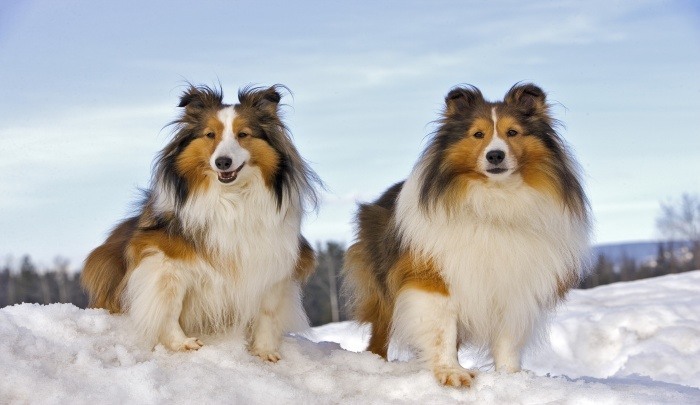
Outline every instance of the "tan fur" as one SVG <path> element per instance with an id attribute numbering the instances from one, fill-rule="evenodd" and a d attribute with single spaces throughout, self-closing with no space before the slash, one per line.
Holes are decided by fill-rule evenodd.
<path id="1" fill-rule="evenodd" d="M 260 167 L 262 174 L 268 188 L 273 186 L 274 176 L 278 168 L 280 159 L 273 149 L 264 141 L 260 139 L 248 137 L 241 141 L 241 145 L 250 151 L 252 157 L 250 163 L 251 165 Z"/>
<path id="2" fill-rule="evenodd" d="M 210 187 L 211 179 L 216 175 L 209 169 L 209 158 L 214 149 L 215 145 L 213 140 L 205 137 L 196 139 L 190 143 L 184 152 L 178 156 L 177 163 L 179 172 L 187 179 L 187 183 L 192 192 L 204 192 Z"/>
<path id="3" fill-rule="evenodd" d="M 113 313 L 121 312 L 120 296 L 123 288 L 122 281 L 127 271 L 127 260 L 124 254 L 127 245 L 136 225 L 136 218 L 121 224 L 113 230 L 111 234 L 104 244 L 92 251 L 85 261 L 84 269 L 81 275 L 81 284 L 89 293 L 89 306 L 93 308 L 104 308 Z"/>
<path id="4" fill-rule="evenodd" d="M 176 260 L 187 261 L 192 261 L 198 257 L 207 259 L 205 252 L 197 252 L 195 248 L 192 244 L 181 237 L 170 235 L 163 231 L 159 230 L 152 231 L 137 231 L 132 238 L 127 249 L 130 267 L 136 267 L 141 261 L 155 250 L 163 252 L 168 257 Z"/>
<path id="5" fill-rule="evenodd" d="M 303 282 L 307 280 L 315 270 L 317 265 L 316 256 L 314 251 L 305 239 L 301 240 L 299 256 L 296 264 L 294 274 L 294 279 L 298 281 Z"/>
<path id="6" fill-rule="evenodd" d="M 395 301 L 400 292 L 406 289 L 415 289 L 445 295 L 449 295 L 448 287 L 433 265 L 416 259 L 410 252 L 405 251 L 390 269 L 384 286 L 377 284 L 375 277 L 372 273 L 376 270 L 363 250 L 363 241 L 358 241 L 347 250 L 346 257 L 346 274 L 356 293 L 354 302 L 355 316 L 360 322 L 369 323 L 371 327 L 371 336 L 367 350 L 386 358 L 392 322 L 391 322 Z"/>
<path id="7" fill-rule="evenodd" d="M 354 296 L 354 318 L 363 323 L 368 323 L 371 328 L 370 342 L 367 350 L 379 355 L 386 359 L 393 307 L 391 299 L 387 297 L 382 288 L 376 281 L 372 271 L 372 264 L 363 250 L 363 242 L 359 241 L 346 251 L 345 262 L 346 282 L 351 285 Z"/>
<path id="8" fill-rule="evenodd" d="M 497 132 L 505 134 L 511 129 L 517 131 L 520 136 L 508 137 L 504 139 L 520 164 L 518 171 L 521 175 L 525 183 L 562 201 L 567 190 L 563 190 L 552 168 L 557 164 L 549 150 L 535 136 L 524 136 L 524 131 L 515 118 L 506 115 L 499 118 Z M 494 128 L 493 122 L 485 118 L 476 118 L 474 123 L 468 130 L 464 139 L 451 147 L 446 153 L 445 164 L 454 170 L 455 176 L 454 185 L 445 197 L 445 203 L 449 206 L 459 202 L 463 199 L 470 183 L 474 181 L 487 182 L 488 180 L 484 174 L 477 171 L 474 165 L 478 156 L 484 153 L 484 148 L 493 137 Z M 473 135 L 478 132 L 484 133 L 483 139 L 477 139 Z"/>

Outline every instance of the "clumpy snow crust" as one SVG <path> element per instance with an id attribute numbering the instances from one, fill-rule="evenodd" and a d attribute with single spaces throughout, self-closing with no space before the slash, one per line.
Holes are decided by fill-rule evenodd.
<path id="1" fill-rule="evenodd" d="M 495 372 L 488 356 L 475 350 L 461 350 L 461 364 L 481 370 L 470 390 L 440 387 L 431 373 L 412 361 L 387 362 L 368 352 L 357 353 L 366 345 L 367 329 L 348 321 L 315 328 L 305 336 L 286 336 L 281 351 L 283 358 L 278 364 L 268 364 L 248 354 L 240 336 L 226 335 L 203 337 L 205 346 L 197 352 L 172 353 L 159 346 L 152 351 L 138 338 L 127 318 L 98 310 L 82 310 L 70 304 L 35 305 L 24 304 L 0 309 L 0 404 L 185 404 L 189 403 L 224 404 L 362 404 L 405 403 L 442 404 L 460 401 L 484 404 L 538 404 L 545 403 L 600 404 L 700 403 L 700 271 L 571 292 L 567 301 L 553 317 L 548 341 L 525 355 L 523 372 L 509 375 Z M 409 358 L 405 352 L 398 352 L 398 358 Z"/>

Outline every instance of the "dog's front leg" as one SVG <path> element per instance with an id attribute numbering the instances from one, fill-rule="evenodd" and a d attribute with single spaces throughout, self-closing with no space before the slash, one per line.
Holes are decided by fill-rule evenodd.
<path id="1" fill-rule="evenodd" d="M 129 315 L 142 335 L 152 342 L 159 342 L 168 348 L 175 351 L 198 350 L 203 344 L 198 338 L 186 336 L 179 322 L 187 286 L 185 279 L 178 270 L 183 266 L 178 266 L 178 262 L 160 252 L 144 257 L 130 275 L 126 287 L 124 298 L 126 308 Z"/>
<path id="2" fill-rule="evenodd" d="M 437 292 L 432 292 L 417 288 L 405 288 L 399 292 L 395 306 L 393 332 L 399 342 L 407 343 L 419 349 L 421 360 L 427 364 L 433 372 L 437 380 L 443 385 L 459 387 L 469 387 L 477 374 L 462 367 L 458 362 L 457 349 L 458 345 L 457 314 L 455 309 L 448 296 Z"/>
<path id="3" fill-rule="evenodd" d="M 521 352 L 523 344 L 523 337 L 512 337 L 516 334 L 510 334 L 504 330 L 500 335 L 495 338 L 491 345 L 491 350 L 496 368 L 496 370 L 500 372 L 511 373 L 519 372 L 521 369 Z"/>
<path id="4" fill-rule="evenodd" d="M 298 297 L 293 297 L 294 289 L 292 285 L 293 281 L 286 279 L 273 285 L 262 297 L 260 310 L 253 322 L 251 329 L 251 341 L 249 345 L 250 352 L 255 355 L 266 361 L 275 362 L 280 360 L 279 348 L 282 340 L 282 336 L 285 331 L 285 320 L 290 309 L 285 306 L 297 305 Z"/>

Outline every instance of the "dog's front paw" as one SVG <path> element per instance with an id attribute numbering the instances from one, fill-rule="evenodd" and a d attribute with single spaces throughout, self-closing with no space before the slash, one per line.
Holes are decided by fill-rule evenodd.
<path id="1" fill-rule="evenodd" d="M 258 348 L 252 348 L 250 351 L 252 354 L 260 358 L 264 361 L 275 363 L 277 362 L 282 358 L 278 351 L 274 350 L 266 350 Z"/>
<path id="2" fill-rule="evenodd" d="M 265 361 L 274 363 L 278 362 L 281 358 L 279 351 L 281 343 L 281 335 L 275 335 L 267 333 L 258 333 L 255 337 L 249 344 L 248 348 L 250 353 L 260 358 Z"/>
<path id="3" fill-rule="evenodd" d="M 475 372 L 463 368 L 459 366 L 438 366 L 433 369 L 436 378 L 442 385 L 456 387 L 470 387 L 473 380 L 476 376 Z"/>
<path id="4" fill-rule="evenodd" d="M 172 340 L 166 343 L 166 345 L 170 350 L 175 351 L 183 351 L 198 350 L 203 346 L 203 342 L 197 338 L 188 337 L 183 340 Z"/>

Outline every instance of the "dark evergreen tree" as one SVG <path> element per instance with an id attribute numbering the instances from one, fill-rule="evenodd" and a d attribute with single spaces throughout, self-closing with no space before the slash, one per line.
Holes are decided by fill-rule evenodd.
<path id="1" fill-rule="evenodd" d="M 621 260 L 620 270 L 619 275 L 619 280 L 624 282 L 629 281 L 636 279 L 638 268 L 637 263 L 635 259 L 630 257 L 626 254 L 624 254 Z"/>
<path id="2" fill-rule="evenodd" d="M 345 302 L 347 298 L 340 293 L 342 282 L 342 269 L 345 250 L 341 244 L 334 242 L 326 242 L 325 247 L 318 243 L 316 248 L 318 264 L 316 270 L 310 277 L 304 288 L 303 301 L 304 307 L 313 326 L 320 325 L 331 322 L 347 320 L 348 316 Z"/>

